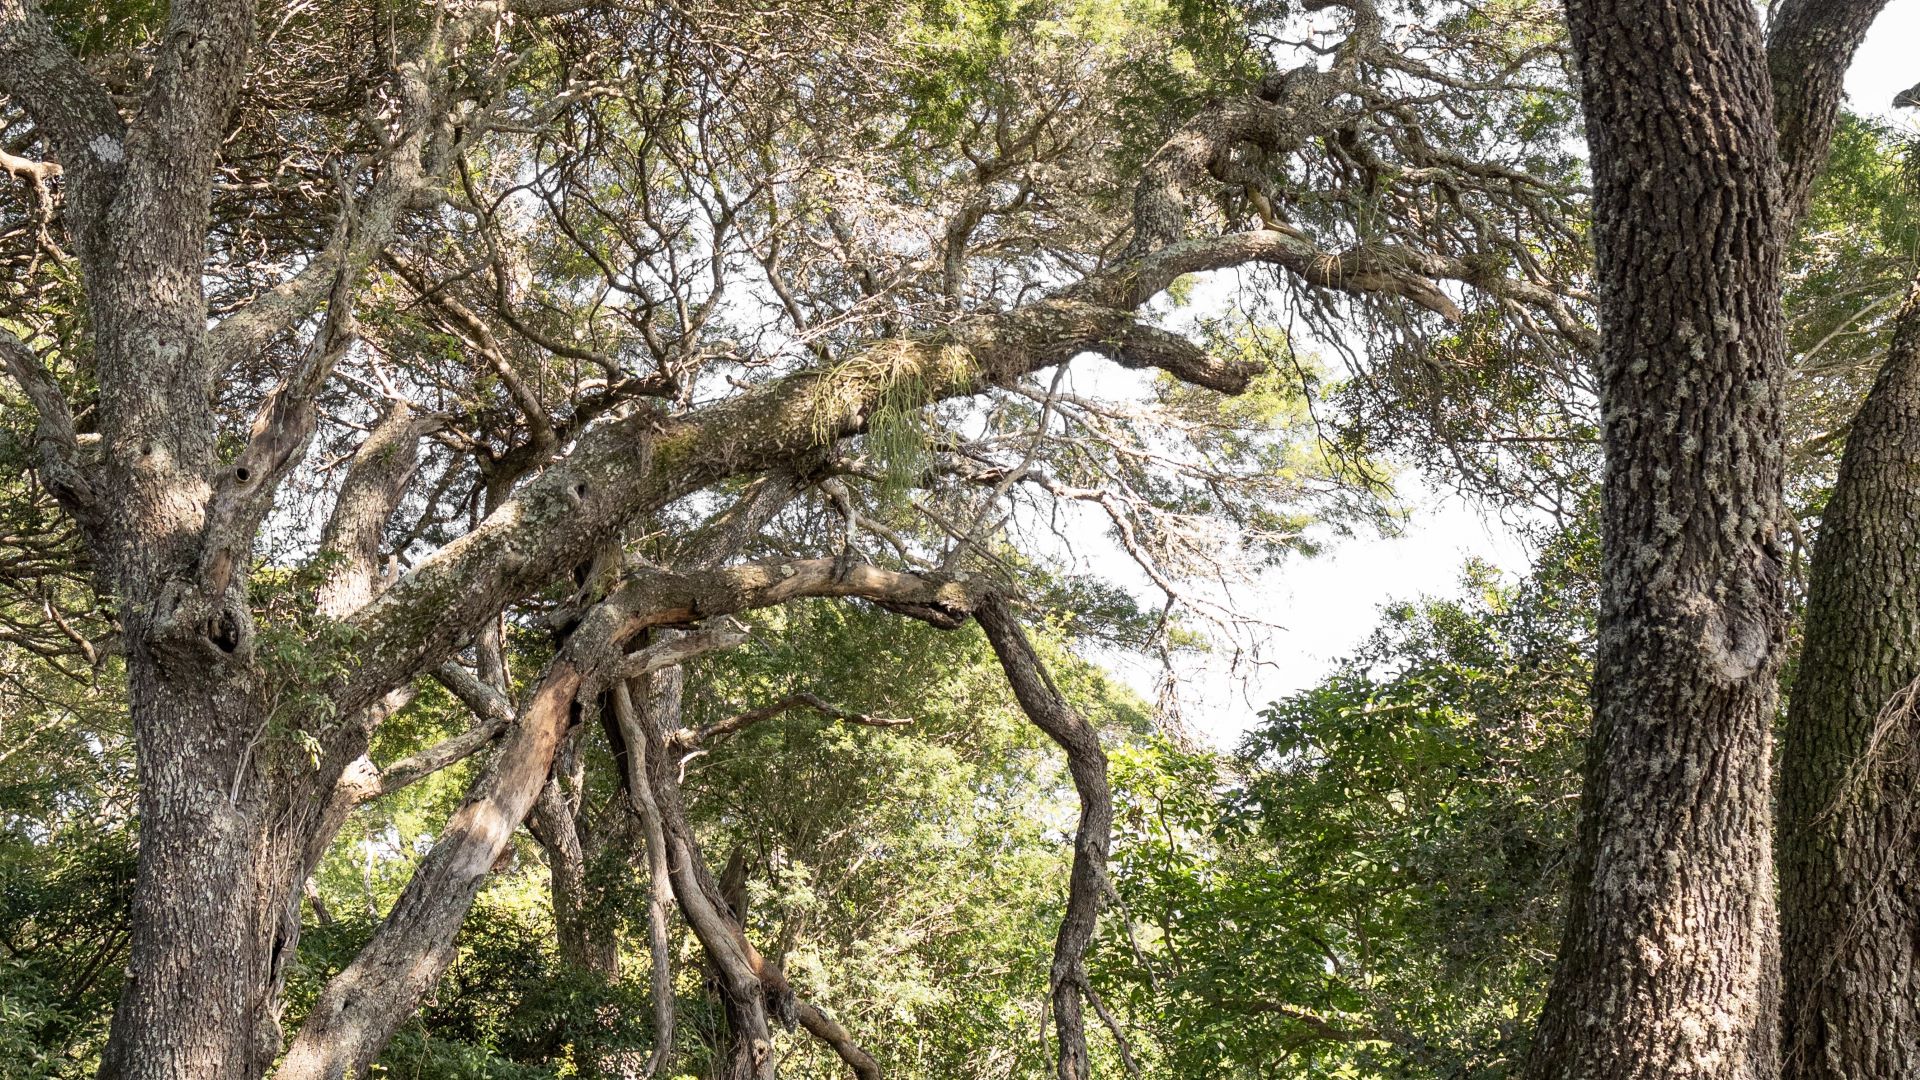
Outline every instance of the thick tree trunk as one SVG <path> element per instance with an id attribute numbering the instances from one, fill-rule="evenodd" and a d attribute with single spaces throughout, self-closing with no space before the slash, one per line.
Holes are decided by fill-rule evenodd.
<path id="1" fill-rule="evenodd" d="M 1780 857 L 1786 1003 L 1782 1015 L 1785 1074 L 1792 1080 L 1833 1080 L 1920 1076 L 1920 825 L 1916 813 L 1920 741 L 1920 531 L 1920 283 L 1918 279 L 1900 312 L 1887 360 L 1851 428 L 1836 487 L 1823 518 L 1813 560 L 1803 653 L 1794 686 L 1782 761 Z"/>
<path id="2" fill-rule="evenodd" d="M 245 759 L 249 736 L 229 687 L 172 683 L 136 659 L 131 679 L 139 750 L 141 831 L 128 976 L 99 1075 L 110 1080 L 141 1078 L 258 1077 L 278 1050 L 275 1003 L 263 994 L 288 956 L 285 917 L 294 901 L 290 869 L 298 854 L 289 840 L 262 825 L 261 805 L 236 770 Z"/>
<path id="3" fill-rule="evenodd" d="M 1781 526 L 1783 341 L 1779 294 L 1782 211 L 1768 70 L 1755 8 L 1744 0 L 1573 0 L 1568 14 L 1580 67 L 1595 177 L 1596 240 L 1603 344 L 1599 361 L 1604 429 L 1603 587 L 1591 738 L 1574 884 L 1561 958 L 1528 1065 L 1540 1080 L 1772 1077 L 1776 1072 L 1777 945 L 1774 918 L 1769 765 L 1783 597 L 1776 533 Z"/>

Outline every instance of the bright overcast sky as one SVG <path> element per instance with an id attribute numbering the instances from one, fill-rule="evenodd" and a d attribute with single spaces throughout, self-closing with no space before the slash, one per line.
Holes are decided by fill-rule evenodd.
<path id="1" fill-rule="evenodd" d="M 1428 594 L 1446 595 L 1456 591 L 1464 561 L 1475 556 L 1517 574 L 1527 569 L 1529 554 L 1510 530 L 1456 498 L 1409 487 L 1402 492 L 1415 514 L 1404 534 L 1395 538 L 1358 538 L 1344 542 L 1318 558 L 1295 561 L 1241 591 L 1241 600 L 1258 599 L 1253 612 L 1283 625 L 1259 644 L 1262 664 L 1250 677 L 1234 677 L 1205 669 L 1182 672 L 1184 712 L 1188 724 L 1221 747 L 1230 747 L 1255 720 L 1258 708 L 1277 697 L 1314 684 L 1376 627 L 1381 604 Z M 1883 115 L 1920 131 L 1920 111 L 1889 112 L 1895 94 L 1920 82 L 1920 0 L 1892 0 L 1875 25 L 1847 80 L 1850 107 L 1860 112 Z M 1143 691 L 1149 691 L 1156 673 L 1123 663 L 1115 666 Z"/>

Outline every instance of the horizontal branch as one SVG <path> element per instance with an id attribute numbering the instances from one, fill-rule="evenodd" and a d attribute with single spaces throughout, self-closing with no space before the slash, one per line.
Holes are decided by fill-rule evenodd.
<path id="1" fill-rule="evenodd" d="M 842 722 L 880 728 L 891 728 L 911 725 L 911 719 L 878 717 L 846 711 L 809 692 L 799 692 L 772 703 L 697 729 L 682 728 L 672 734 L 669 741 L 678 748 L 689 748 L 718 739 L 732 736 L 754 725 L 798 708 L 805 707 Z"/>

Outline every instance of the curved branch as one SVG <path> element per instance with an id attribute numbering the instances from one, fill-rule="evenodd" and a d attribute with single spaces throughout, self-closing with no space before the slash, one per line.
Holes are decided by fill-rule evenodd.
<path id="1" fill-rule="evenodd" d="M 69 225 L 85 251 L 96 234 L 124 160 L 125 124 L 103 85 L 64 47 L 33 0 L 0 0 L 0 87 L 25 109 L 60 161 L 71 210 Z"/>
<path id="2" fill-rule="evenodd" d="M 802 999 L 796 999 L 795 1006 L 798 1021 L 808 1032 L 827 1044 L 855 1074 L 857 1080 L 881 1080 L 882 1073 L 877 1062 L 854 1040 L 849 1032 L 818 1007 Z"/>
<path id="3" fill-rule="evenodd" d="M 1052 1004 L 1059 1043 L 1057 1069 L 1058 1080 L 1091 1080 L 1082 1002 L 1087 990 L 1084 957 L 1093 935 L 1103 897 L 1113 813 L 1106 775 L 1106 758 L 1097 733 L 1066 701 L 1002 596 L 988 592 L 975 604 L 974 617 L 988 639 L 1023 710 L 1032 722 L 1065 751 L 1081 807 L 1074 848 L 1068 900 L 1056 941 L 1050 979 Z"/>
<path id="4" fill-rule="evenodd" d="M 98 510 L 94 482 L 81 456 L 72 416 L 63 392 L 29 344 L 0 327 L 0 366 L 14 379 L 36 414 L 35 434 L 43 479 L 65 509 L 84 525 L 93 522 Z"/>

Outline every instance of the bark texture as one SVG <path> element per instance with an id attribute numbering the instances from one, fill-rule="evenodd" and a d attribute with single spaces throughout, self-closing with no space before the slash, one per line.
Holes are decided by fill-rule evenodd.
<path id="1" fill-rule="evenodd" d="M 352 461 L 324 544 L 343 557 L 314 608 L 311 665 L 294 671 L 258 650 L 246 579 L 260 523 L 315 437 L 317 397 L 355 337 L 353 299 L 411 211 L 433 206 L 447 185 L 458 127 L 492 123 L 458 87 L 472 42 L 501 41 L 512 26 L 574 12 L 574 0 L 476 0 L 394 23 L 384 71 L 365 102 L 384 130 L 371 170 L 298 273 L 207 329 L 210 197 L 257 28 L 249 0 L 176 0 L 132 76 L 108 88 L 71 54 L 31 0 L 0 0 L 0 85 L 50 146 L 85 297 L 99 401 L 83 413 L 101 436 L 82 450 L 73 430 L 75 412 L 28 342 L 0 333 L 0 360 L 39 414 L 35 439 L 50 488 L 85 530 L 90 553 L 121 608 L 140 789 L 141 839 L 129 976 L 103 1062 L 110 1080 L 259 1077 L 280 1051 L 280 991 L 298 940 L 300 893 L 315 860 L 351 806 L 502 737 L 501 768 L 449 828 L 447 857 L 434 860 L 355 971 L 360 991 L 332 988 L 289 1064 L 323 1076 L 363 1064 L 444 962 L 448 922 L 470 898 L 477 856 L 519 821 L 545 778 L 555 711 L 493 722 L 417 761 L 378 771 L 366 757 L 369 735 L 412 685 L 471 644 L 481 653 L 481 683 L 504 688 L 497 647 L 502 609 L 547 587 L 642 517 L 713 483 L 814 462 L 912 384 L 931 401 L 976 393 L 1090 351 L 1232 394 L 1258 372 L 1145 321 L 1134 310 L 1184 273 L 1251 263 L 1275 266 L 1323 288 L 1392 298 L 1456 320 L 1453 282 L 1568 323 L 1562 296 L 1525 275 L 1506 276 L 1454 255 L 1380 244 L 1333 252 L 1285 228 L 1193 238 L 1165 216 L 1196 195 L 1194 169 L 1225 163 L 1221 139 L 1282 148 L 1315 137 L 1338 95 L 1311 71 L 1207 122 L 1220 130 L 1171 147 L 1155 172 L 1134 253 L 1055 294 L 961 316 L 922 337 L 870 341 L 817 368 L 678 415 L 608 396 L 563 433 L 514 379 L 487 327 L 449 295 L 434 294 L 435 313 L 497 374 L 524 414 L 531 438 L 491 463 L 486 520 L 400 576 L 380 573 L 380 545 L 434 420 L 396 406 Z M 760 581 L 649 580 L 645 589 L 684 589 L 662 624 L 679 625 L 751 593 L 770 604 L 792 595 L 868 595 L 945 626 L 965 621 L 955 582 L 848 580 L 837 566 L 793 564 Z M 265 360 L 279 376 L 237 451 L 222 449 L 211 404 L 220 378 Z M 1379 35 L 1368 5 L 1350 0 L 1357 40 L 1331 72 L 1350 71 Z M 294 687 L 322 704 L 288 717 Z M 291 357 L 264 354 L 288 335 L 305 342 Z M 581 681 L 600 678 L 598 658 L 581 657 Z"/>
<path id="2" fill-rule="evenodd" d="M 1834 492 L 1822 520 L 1813 560 L 1802 658 L 1794 686 L 1782 756 L 1780 859 L 1786 1001 L 1782 1016 L 1785 1075 L 1793 1080 L 1920 1076 L 1920 872 L 1915 793 L 1920 781 L 1920 719 L 1915 710 L 1920 687 L 1920 280 L 1900 311 L 1886 362 L 1852 426 Z"/>
<path id="3" fill-rule="evenodd" d="M 1778 1070 L 1774 1018 L 1777 989 L 1769 767 L 1783 595 L 1776 531 L 1781 524 L 1783 343 L 1779 294 L 1782 210 L 1768 64 L 1755 9 L 1743 0 L 1575 0 L 1567 7 L 1583 85 L 1594 179 L 1602 344 L 1599 359 L 1605 446 L 1602 607 L 1578 861 L 1560 962 L 1528 1065 L 1541 1080 L 1770 1077 Z"/>

